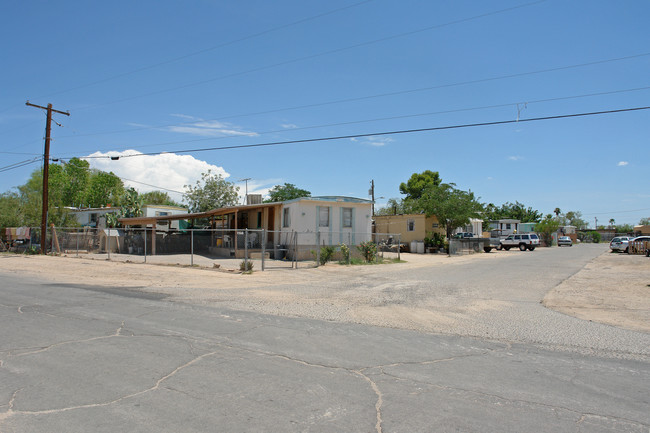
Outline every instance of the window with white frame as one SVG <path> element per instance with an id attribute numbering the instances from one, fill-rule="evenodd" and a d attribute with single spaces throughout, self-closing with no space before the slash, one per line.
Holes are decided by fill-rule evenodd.
<path id="1" fill-rule="evenodd" d="M 283 227 L 288 228 L 286 227 L 290 227 L 290 222 L 291 224 L 290 217 L 290 209 L 288 208 L 284 208 L 283 211 Z"/>
<path id="2" fill-rule="evenodd" d="M 329 227 L 330 223 L 330 211 L 329 207 L 324 206 L 319 208 L 319 227 Z"/>
<path id="3" fill-rule="evenodd" d="M 411 232 L 415 231 L 415 220 L 413 219 L 408 219 L 407 222 L 407 231 Z"/>
<path id="4" fill-rule="evenodd" d="M 345 228 L 352 228 L 352 208 L 342 208 L 342 226 Z"/>

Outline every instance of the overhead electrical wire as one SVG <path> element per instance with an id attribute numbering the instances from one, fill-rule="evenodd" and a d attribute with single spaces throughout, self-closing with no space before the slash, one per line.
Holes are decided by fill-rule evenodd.
<path id="1" fill-rule="evenodd" d="M 39 157 L 19 162 L 9 165 L 2 167 L 0 167 L 0 173 L 3 172 L 8 171 L 26 166 L 37 162 L 42 161 L 42 157 Z"/>
<path id="2" fill-rule="evenodd" d="M 255 133 L 258 135 L 263 135 L 275 133 L 299 131 L 304 130 L 336 126 L 340 126 L 381 121 L 393 120 L 427 116 L 462 112 L 496 108 L 513 107 L 519 104 L 532 104 L 582 98 L 638 91 L 646 90 L 650 90 L 650 86 L 635 88 L 610 91 L 560 97 L 548 98 L 533 100 L 519 101 L 515 102 L 472 107 L 402 115 L 368 119 L 333 123 L 267 131 Z M 224 136 L 220 137 L 207 137 L 188 140 L 179 140 L 138 146 L 139 148 L 207 141 L 214 141 L 232 138 L 231 136 Z M 183 125 L 190 125 L 195 122 L 189 123 L 182 123 L 137 129 L 135 130 L 150 129 L 157 129 L 166 128 Z M 60 136 L 59 139 L 74 137 L 84 137 L 98 135 L 104 135 L 101 133 L 92 134 Z M 220 120 L 218 119 L 212 119 L 208 120 L 200 120 L 200 122 L 210 122 Z M 132 148 L 132 146 L 130 146 L 111 150 L 122 150 Z M 114 131 L 105 133 L 110 134 L 128 131 Z"/>
<path id="3" fill-rule="evenodd" d="M 381 131 L 369 133 L 334 136 L 260 143 L 204 148 L 133 154 L 129 155 L 113 156 L 91 156 L 79 157 L 86 159 L 104 159 L 109 158 L 113 160 L 124 158 L 144 156 L 154 156 L 169 153 L 179 154 L 184 153 L 194 153 L 221 150 L 249 148 L 275 146 L 289 144 L 309 143 L 378 136 L 395 135 L 406 134 L 475 127 L 503 125 L 509 124 L 562 119 L 592 116 L 646 110 L 650 109 L 650 105 L 649 106 L 637 107 L 600 111 L 548 116 L 532 118 L 523 118 L 515 120 L 507 120 L 453 125 L 412 129 L 387 131 Z"/>
<path id="4" fill-rule="evenodd" d="M 419 33 L 453 25 L 483 18 L 494 15 L 499 14 L 545 2 L 547 0 L 538 0 L 529 3 L 502 9 L 444 23 L 380 38 L 348 46 L 325 51 L 272 64 L 232 73 L 204 80 L 193 82 L 178 86 L 146 93 L 103 103 L 75 108 L 76 111 L 92 109 L 156 95 L 198 86 L 225 79 L 255 72 L 257 72 L 307 60 L 338 53 L 345 51 L 412 35 Z"/>
<path id="5" fill-rule="evenodd" d="M 89 83 L 68 89 L 42 96 L 41 98 L 53 96 L 68 92 L 85 88 L 134 74 L 176 62 L 221 48 L 252 39 L 307 22 L 315 20 L 319 18 L 359 6 L 376 0 L 365 0 L 346 6 L 338 8 L 282 25 L 229 41 L 183 55 L 139 68 Z"/>
<path id="6" fill-rule="evenodd" d="M 86 84 L 44 95 L 31 99 L 41 99 L 89 87 L 137 73 L 152 69 L 192 57 L 221 48 L 241 42 L 252 39 L 280 30 L 310 21 L 367 3 L 375 0 L 364 0 L 359 2 L 346 6 L 328 11 L 312 16 L 256 33 L 200 50 L 170 59 L 146 66 L 118 74 Z M 0 111 L 2 113 L 11 110 L 18 105 L 14 105 Z"/>
<path id="7" fill-rule="evenodd" d="M 161 190 L 167 191 L 180 194 L 185 194 L 185 192 L 182 192 L 154 185 L 138 181 L 117 176 L 118 177 L 122 180 L 135 183 L 140 184 L 151 187 Z"/>
<path id="8" fill-rule="evenodd" d="M 231 115 L 205 120 L 203 121 L 215 121 L 266 114 L 288 111 L 307 108 L 312 108 L 343 103 L 353 102 L 406 94 L 460 86 L 526 76 L 558 71 L 578 68 L 595 65 L 632 59 L 641 57 L 650 56 L 650 52 L 628 56 L 612 58 L 577 64 L 561 66 L 557 67 L 484 78 L 459 82 L 424 87 L 357 97 L 322 102 L 255 112 Z M 160 128 L 160 126 L 155 126 L 151 127 L 141 127 L 124 130 L 104 132 L 95 134 L 101 134 L 131 132 L 141 130 Z M 194 123 L 196 121 L 190 121 L 186 122 L 178 122 L 167 126 L 176 126 Z M 82 134 L 80 135 L 73 135 L 79 137 L 92 135 L 94 134 Z M 646 86 L 638 89 L 646 89 Z"/>

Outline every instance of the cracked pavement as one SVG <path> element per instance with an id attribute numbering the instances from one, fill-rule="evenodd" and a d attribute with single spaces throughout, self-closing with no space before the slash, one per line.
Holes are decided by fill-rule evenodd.
<path id="1" fill-rule="evenodd" d="M 650 365 L 647 358 L 621 358 L 563 350 L 550 350 L 544 345 L 515 341 L 490 340 L 302 318 L 283 317 L 173 302 L 163 296 L 90 286 L 82 288 L 4 274 L 0 285 L 0 432 L 147 432 L 264 431 L 303 432 L 532 431 L 575 432 L 650 431 Z M 642 333 L 622 333 L 631 340 Z"/>

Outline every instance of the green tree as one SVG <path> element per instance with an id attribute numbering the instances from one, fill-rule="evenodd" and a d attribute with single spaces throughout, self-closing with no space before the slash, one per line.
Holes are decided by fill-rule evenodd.
<path id="1" fill-rule="evenodd" d="M 135 189 L 131 187 L 126 190 L 121 198 L 120 203 L 120 213 L 121 217 L 126 218 L 138 217 L 142 215 L 142 200 L 138 193 Z"/>
<path id="2" fill-rule="evenodd" d="M 629 233 L 633 232 L 634 228 L 633 225 L 629 224 L 620 224 L 615 226 L 616 233 Z"/>
<path id="3" fill-rule="evenodd" d="M 586 221 L 582 219 L 582 215 L 581 212 L 575 211 L 568 211 L 563 217 L 560 221 L 563 225 L 569 225 L 577 227 L 578 229 L 582 229 L 588 225 Z"/>
<path id="4" fill-rule="evenodd" d="M 48 186 L 48 222 L 58 227 L 69 226 L 77 226 L 76 220 L 65 208 L 66 204 L 63 200 L 63 190 L 66 180 L 65 174 L 62 166 L 58 164 L 53 164 L 49 167 Z M 42 211 L 42 188 L 43 178 L 42 169 L 33 171 L 26 183 L 18 187 L 19 195 L 19 207 L 22 218 L 22 224 L 26 226 L 37 227 L 41 225 Z"/>
<path id="5" fill-rule="evenodd" d="M 277 185 L 269 190 L 269 199 L 264 201 L 268 203 L 273 202 L 281 202 L 304 197 L 311 197 L 311 192 L 303 189 L 297 188 L 294 184 L 288 183 L 284 183 L 284 185 Z"/>
<path id="6" fill-rule="evenodd" d="M 471 191 L 465 191 L 457 189 L 454 184 L 441 184 L 439 185 L 430 185 L 424 190 L 418 202 L 419 207 L 425 212 L 427 216 L 435 215 L 441 225 L 446 231 L 447 239 L 451 238 L 453 230 L 469 223 L 471 218 L 478 218 L 484 207 L 478 200 Z"/>
<path id="7" fill-rule="evenodd" d="M 388 201 L 385 207 L 380 208 L 374 213 L 377 215 L 389 215 L 408 214 L 416 212 L 419 212 L 413 209 L 415 204 L 412 200 L 408 200 L 392 198 L 388 200 Z"/>
<path id="8" fill-rule="evenodd" d="M 421 173 L 413 173 L 406 183 L 402 182 L 399 187 L 400 193 L 405 194 L 406 196 L 406 200 L 416 200 L 420 199 L 424 192 L 426 190 L 431 187 L 441 185 L 441 179 L 438 172 L 435 172 L 428 170 Z"/>
<path id="9" fill-rule="evenodd" d="M 643 218 L 639 220 L 639 225 L 650 225 L 650 218 Z"/>
<path id="10" fill-rule="evenodd" d="M 182 207 L 182 205 L 172 200 L 168 193 L 163 191 L 155 190 L 157 191 L 152 191 L 141 194 L 140 196 L 144 205 L 162 205 Z"/>
<path id="11" fill-rule="evenodd" d="M 120 199 L 120 207 L 117 211 L 106 215 L 106 222 L 109 227 L 116 227 L 120 225 L 118 219 L 121 218 L 130 218 L 142 216 L 142 199 L 134 188 L 130 187 L 124 191 L 124 193 Z"/>
<path id="12" fill-rule="evenodd" d="M 91 207 L 100 207 L 110 205 L 119 206 L 120 200 L 124 193 L 124 186 L 121 179 L 111 172 L 95 171 L 90 176 L 85 202 Z"/>
<path id="13" fill-rule="evenodd" d="M 90 180 L 90 170 L 88 161 L 73 158 L 63 165 L 63 169 L 66 183 L 63 185 L 62 200 L 66 206 L 80 207 L 84 204 Z"/>
<path id="14" fill-rule="evenodd" d="M 552 246 L 552 234 L 557 232 L 557 231 L 560 226 L 560 222 L 549 213 L 545 218 L 536 224 L 533 230 L 538 233 L 542 238 L 545 242 L 547 246 Z"/>
<path id="15" fill-rule="evenodd" d="M 492 221 L 502 219 L 517 219 L 524 223 L 527 222 L 536 222 L 542 219 L 542 213 L 536 210 L 531 207 L 527 207 L 523 204 L 517 201 L 514 203 L 507 202 L 498 207 L 491 203 L 485 206 L 485 210 L 483 216 L 486 221 Z"/>
<path id="16" fill-rule="evenodd" d="M 2 230 L 2 234 L 4 237 L 4 229 L 8 227 L 15 227 L 24 226 L 20 206 L 20 195 L 16 192 L 11 192 L 9 191 L 4 193 L 0 194 L 0 230 Z"/>
<path id="17" fill-rule="evenodd" d="M 188 203 L 191 212 L 204 212 L 213 209 L 236 205 L 238 200 L 238 193 L 239 187 L 237 187 L 231 182 L 226 181 L 220 174 L 213 174 L 210 169 L 207 173 L 202 173 L 202 179 L 196 182 L 195 186 L 185 185 L 186 191 L 184 195 L 184 200 Z"/>

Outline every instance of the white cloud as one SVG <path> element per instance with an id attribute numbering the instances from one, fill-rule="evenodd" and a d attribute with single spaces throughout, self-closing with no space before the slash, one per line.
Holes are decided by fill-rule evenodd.
<path id="1" fill-rule="evenodd" d="M 190 120 L 196 120 L 198 119 L 193 116 L 191 116 L 183 114 L 170 114 L 171 116 L 180 118 Z"/>
<path id="2" fill-rule="evenodd" d="M 349 139 L 354 142 L 358 142 L 369 145 L 377 147 L 381 147 L 385 145 L 394 141 L 392 138 L 383 136 L 368 136 L 370 137 L 356 138 Z"/>
<path id="3" fill-rule="evenodd" d="M 618 162 L 617 166 L 621 167 L 626 166 L 630 163 L 626 161 L 621 161 L 619 162 Z"/>
<path id="4" fill-rule="evenodd" d="M 281 127 L 285 129 L 294 129 L 298 128 L 298 126 L 294 124 L 282 124 Z"/>
<path id="5" fill-rule="evenodd" d="M 525 159 L 523 158 L 525 157 L 514 155 L 513 156 L 509 156 L 507 159 L 511 161 L 517 161 Z"/>
<path id="6" fill-rule="evenodd" d="M 246 131 L 234 125 L 228 123 L 211 120 L 205 121 L 207 120 L 181 114 L 172 114 L 172 116 L 193 121 L 179 126 L 170 126 L 165 129 L 169 131 L 178 133 L 195 135 L 205 137 L 234 136 L 258 136 L 258 133 L 250 131 Z"/>
<path id="7" fill-rule="evenodd" d="M 113 173 L 120 177 L 128 180 L 124 180 L 125 186 L 134 188 L 140 192 L 146 192 L 163 188 L 180 192 L 184 192 L 184 185 L 193 185 L 201 178 L 201 174 L 209 170 L 226 178 L 230 176 L 223 168 L 197 159 L 190 155 L 180 155 L 172 153 L 163 153 L 159 155 L 149 156 L 123 157 L 127 155 L 142 155 L 139 151 L 133 150 L 122 151 L 96 152 L 88 156 L 93 158 L 87 159 L 91 167 L 97 169 Z M 181 201 L 183 195 L 167 191 L 174 200 Z M 120 157 L 120 160 L 111 160 L 111 157 Z"/>

